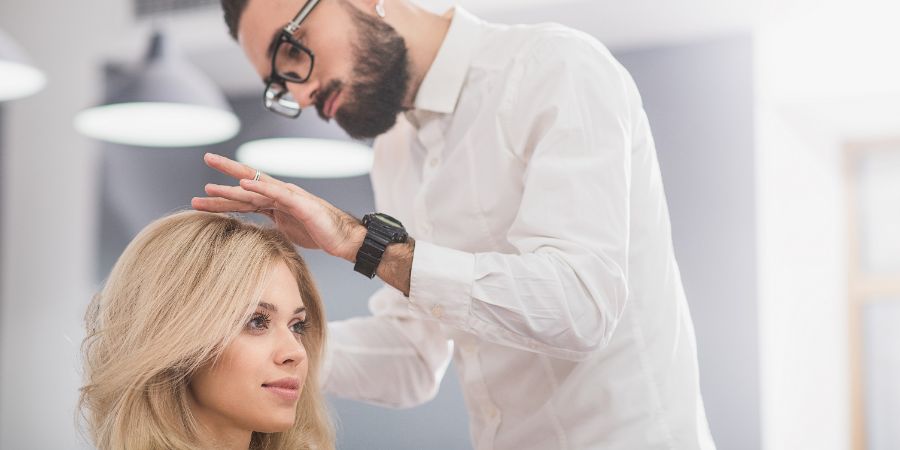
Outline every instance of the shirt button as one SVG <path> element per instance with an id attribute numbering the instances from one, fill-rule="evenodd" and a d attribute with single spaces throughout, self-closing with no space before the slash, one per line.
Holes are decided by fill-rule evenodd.
<path id="1" fill-rule="evenodd" d="M 444 316 L 443 315 L 443 307 L 440 305 L 434 305 L 431 310 L 432 316 L 438 319 L 439 319 Z"/>
<path id="2" fill-rule="evenodd" d="M 466 343 L 462 345 L 461 350 L 465 353 L 472 354 L 476 353 L 477 349 L 476 345 L 472 343 Z"/>
<path id="3" fill-rule="evenodd" d="M 434 157 L 429 160 L 429 165 L 431 168 L 435 168 L 439 165 L 440 161 L 440 158 Z"/>
<path id="4" fill-rule="evenodd" d="M 495 419 L 499 414 L 499 412 L 496 407 L 489 407 L 487 411 L 487 416 L 491 419 Z"/>

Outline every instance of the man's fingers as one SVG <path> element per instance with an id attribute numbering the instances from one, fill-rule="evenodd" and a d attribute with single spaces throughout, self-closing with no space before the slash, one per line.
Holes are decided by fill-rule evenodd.
<path id="1" fill-rule="evenodd" d="M 226 199 L 250 204 L 258 208 L 270 208 L 273 202 L 271 199 L 259 194 L 245 190 L 239 186 L 228 186 L 213 184 L 207 184 L 204 191 L 211 197 L 220 197 Z"/>
<path id="2" fill-rule="evenodd" d="M 193 208 L 199 211 L 214 212 L 218 213 L 227 212 L 256 212 L 259 208 L 253 204 L 215 197 L 196 197 L 192 199 L 191 204 Z"/>
<path id="3" fill-rule="evenodd" d="M 304 195 L 305 191 L 297 192 L 289 188 L 290 184 L 277 185 L 265 182 L 256 182 L 252 180 L 245 179 L 240 182 L 240 187 L 245 190 L 259 194 L 273 200 L 278 204 L 280 209 L 289 211 L 296 219 L 302 220 L 302 217 L 306 212 L 305 202 L 308 197 Z"/>
<path id="4" fill-rule="evenodd" d="M 210 167 L 222 173 L 230 176 L 236 179 L 253 179 L 256 173 L 256 169 L 223 156 L 207 152 L 204 156 L 204 162 Z M 281 184 L 282 182 L 263 173 L 260 173 L 260 180 L 271 183 Z"/>

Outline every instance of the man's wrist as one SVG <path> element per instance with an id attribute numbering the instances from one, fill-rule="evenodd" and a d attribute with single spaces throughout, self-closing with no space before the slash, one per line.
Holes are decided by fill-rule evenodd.
<path id="1" fill-rule="evenodd" d="M 367 234 L 367 228 L 360 222 L 355 225 L 351 231 L 349 240 L 352 242 L 350 254 L 346 255 L 345 258 L 350 262 L 355 264 L 359 250 L 362 246 Z"/>
<path id="2" fill-rule="evenodd" d="M 388 244 L 380 262 L 377 267 L 375 274 L 386 283 L 401 291 L 404 295 L 409 296 L 412 264 L 415 247 L 415 241 L 412 237 L 408 237 L 406 242 Z M 368 232 L 367 228 L 360 222 L 356 222 L 348 232 L 349 252 L 343 258 L 356 265 L 358 253 L 363 244 Z"/>
<path id="3" fill-rule="evenodd" d="M 390 244 L 386 249 L 380 265 L 378 266 L 376 274 L 385 282 L 402 292 L 405 296 L 409 297 L 411 278 L 411 272 L 415 249 L 415 241 L 412 237 L 408 237 L 407 242 Z"/>

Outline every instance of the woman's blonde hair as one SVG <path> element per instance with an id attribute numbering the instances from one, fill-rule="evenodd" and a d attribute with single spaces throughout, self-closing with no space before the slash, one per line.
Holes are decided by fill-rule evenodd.
<path id="1" fill-rule="evenodd" d="M 296 278 L 311 326 L 301 340 L 308 354 L 309 370 L 298 405 L 295 425 L 285 433 L 252 433 L 251 449 L 333 449 L 334 432 L 319 386 L 318 373 L 322 358 L 326 326 L 322 302 L 306 265 L 284 234 L 224 215 L 189 211 L 165 217 L 147 226 L 128 246 L 114 267 L 102 291 L 94 297 L 85 316 L 87 335 L 83 343 L 85 383 L 81 390 L 79 409 L 90 436 L 99 449 L 198 449 L 198 425 L 189 408 L 188 383 L 193 373 L 204 364 L 214 361 L 233 338 L 238 335 L 257 306 L 269 276 L 278 262 L 286 263 Z"/>

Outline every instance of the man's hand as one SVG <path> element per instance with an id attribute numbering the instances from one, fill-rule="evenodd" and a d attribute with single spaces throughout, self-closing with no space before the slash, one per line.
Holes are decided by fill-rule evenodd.
<path id="1" fill-rule="evenodd" d="M 260 175 L 259 181 L 252 181 L 257 170 L 223 156 L 207 153 L 203 159 L 209 167 L 239 180 L 240 186 L 230 186 L 206 184 L 205 191 L 209 197 L 204 198 L 196 197 L 192 200 L 192 207 L 198 210 L 212 212 L 255 212 L 264 214 L 271 218 L 277 227 L 297 245 L 307 248 L 319 248 L 330 254 L 353 262 L 367 232 L 357 219 L 295 185 L 283 182 L 264 174 Z"/>

